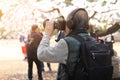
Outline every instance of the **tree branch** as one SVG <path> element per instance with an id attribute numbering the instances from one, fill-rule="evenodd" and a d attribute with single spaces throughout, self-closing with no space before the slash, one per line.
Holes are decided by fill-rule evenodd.
<path id="1" fill-rule="evenodd" d="M 89 17 L 89 20 L 95 16 L 97 12 L 95 11 L 91 17 Z"/>
<path id="2" fill-rule="evenodd" d="M 108 13 L 108 12 L 117 10 L 119 9 L 111 9 L 113 10 L 109 10 L 102 12 L 101 11 L 102 15 L 104 13 Z M 94 17 L 97 13 L 98 13 L 100 12 L 94 11 L 93 15 L 90 17 L 89 16 L 89 20 Z"/>
<path id="3" fill-rule="evenodd" d="M 56 11 L 60 14 L 62 13 L 60 12 L 59 8 L 52 8 L 52 9 L 47 11 L 39 10 L 44 13 L 48 13 Z"/>
<path id="4" fill-rule="evenodd" d="M 96 34 L 101 37 L 104 36 L 109 35 L 107 34 L 111 34 L 115 32 L 120 29 L 120 27 L 119 23 L 116 23 L 107 29 L 103 31 L 97 31 Z"/>

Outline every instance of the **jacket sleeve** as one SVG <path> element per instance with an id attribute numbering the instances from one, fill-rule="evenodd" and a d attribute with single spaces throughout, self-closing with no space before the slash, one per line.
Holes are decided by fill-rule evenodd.
<path id="1" fill-rule="evenodd" d="M 67 44 L 64 39 L 62 39 L 53 47 L 50 46 L 50 37 L 46 35 L 44 36 L 43 37 L 38 47 L 37 51 L 37 55 L 38 59 L 46 62 L 61 63 L 66 64 L 66 62 L 68 55 L 68 49 Z"/>

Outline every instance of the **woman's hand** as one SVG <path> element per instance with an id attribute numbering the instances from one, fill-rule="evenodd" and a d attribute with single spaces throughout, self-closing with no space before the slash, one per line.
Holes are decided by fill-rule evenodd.
<path id="1" fill-rule="evenodd" d="M 52 36 L 54 29 L 54 21 L 46 21 L 45 32 L 46 35 L 51 36 Z"/>

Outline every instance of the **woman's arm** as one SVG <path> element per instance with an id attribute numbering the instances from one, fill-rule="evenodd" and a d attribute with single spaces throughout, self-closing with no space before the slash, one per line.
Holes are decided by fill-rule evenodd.
<path id="1" fill-rule="evenodd" d="M 62 63 L 66 64 L 66 62 L 68 55 L 68 49 L 67 44 L 64 39 L 61 39 L 54 47 L 50 47 L 50 36 L 46 35 L 44 36 L 43 37 L 43 38 L 40 43 L 38 47 L 37 52 L 38 59 L 46 62 L 53 62 L 57 63 L 55 62 Z"/>

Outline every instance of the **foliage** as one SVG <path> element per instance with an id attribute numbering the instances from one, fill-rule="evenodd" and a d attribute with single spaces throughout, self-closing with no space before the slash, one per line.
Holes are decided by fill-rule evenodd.
<path id="1" fill-rule="evenodd" d="M 2 10 L 0 10 L 0 21 L 2 16 L 3 15 Z"/>
<path id="2" fill-rule="evenodd" d="M 4 27 L 0 27 L 0 39 L 2 39 L 5 31 L 6 31 Z"/>
<path id="3" fill-rule="evenodd" d="M 33 24 L 37 24 L 41 27 L 44 20 L 44 19 L 48 18 L 51 19 L 56 17 L 60 15 L 62 15 L 66 17 L 68 13 L 72 10 L 77 7 L 81 7 L 86 9 L 89 13 L 90 19 L 90 24 L 93 25 L 94 25 L 92 29 L 97 28 L 101 30 L 104 30 L 108 28 L 109 26 L 113 25 L 117 22 L 120 22 L 120 12 L 119 14 L 120 8 L 120 1 L 118 0 L 21 0 L 7 0 L 9 1 L 4 0 L 0 0 L 0 10 L 2 10 L 2 15 L 0 23 L 0 27 L 3 26 L 5 30 L 2 30 L 5 32 L 0 32 L 0 36 L 7 36 L 3 38 L 17 38 L 16 36 L 20 33 L 22 33 L 27 34 L 30 29 L 31 25 Z M 44 29 L 41 30 L 44 31 Z M 7 35 L 8 34 L 10 35 Z"/>

